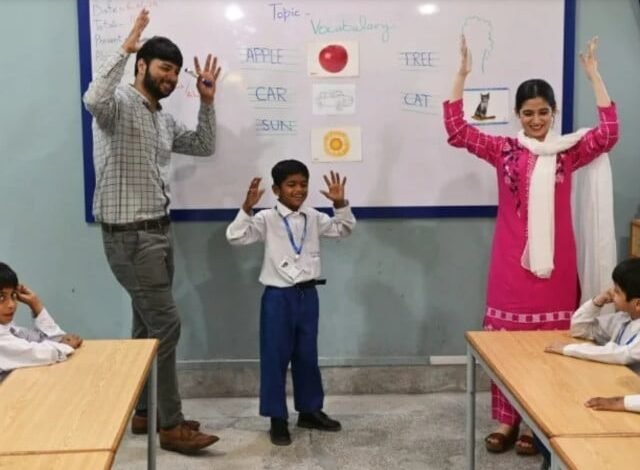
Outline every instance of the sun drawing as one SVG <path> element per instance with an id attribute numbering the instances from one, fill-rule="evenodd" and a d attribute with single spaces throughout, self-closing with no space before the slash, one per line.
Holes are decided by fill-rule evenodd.
<path id="1" fill-rule="evenodd" d="M 349 151 L 350 147 L 350 144 L 348 136 L 345 132 L 332 130 L 325 134 L 324 139 L 324 149 L 326 154 L 337 157 L 341 157 L 346 155 Z"/>

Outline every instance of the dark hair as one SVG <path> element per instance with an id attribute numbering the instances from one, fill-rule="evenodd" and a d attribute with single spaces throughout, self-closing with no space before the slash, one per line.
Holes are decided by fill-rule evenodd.
<path id="1" fill-rule="evenodd" d="M 614 269 L 612 274 L 612 278 L 614 282 L 621 290 L 625 295 L 627 301 L 637 298 L 640 298 L 640 258 L 630 258 L 619 263 Z"/>
<path id="2" fill-rule="evenodd" d="M 279 187 L 288 176 L 299 174 L 303 175 L 308 181 L 309 177 L 309 172 L 307 167 L 302 162 L 292 159 L 284 160 L 279 162 L 272 168 L 271 173 L 273 180 L 273 184 Z"/>
<path id="3" fill-rule="evenodd" d="M 154 59 L 171 62 L 181 68 L 183 63 L 183 58 L 180 50 L 177 45 L 167 38 L 159 36 L 155 36 L 146 41 L 138 51 L 136 55 L 136 64 L 134 68 L 134 76 L 137 76 L 137 62 L 142 58 L 147 65 Z"/>
<path id="4" fill-rule="evenodd" d="M 541 79 L 531 79 L 525 81 L 520 84 L 516 92 L 515 105 L 515 110 L 518 114 L 526 100 L 537 98 L 543 98 L 550 106 L 553 112 L 555 112 L 557 107 L 553 89 L 549 83 Z"/>
<path id="5" fill-rule="evenodd" d="M 9 288 L 17 289 L 18 283 L 18 279 L 17 275 L 13 269 L 6 264 L 0 261 L 0 289 Z"/>

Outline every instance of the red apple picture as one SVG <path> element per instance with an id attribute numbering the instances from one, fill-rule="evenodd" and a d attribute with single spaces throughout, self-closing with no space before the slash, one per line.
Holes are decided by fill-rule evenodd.
<path id="1" fill-rule="evenodd" d="M 336 42 L 312 42 L 307 45 L 307 65 L 309 77 L 356 77 L 359 73 L 359 45 L 357 41 L 341 41 L 333 40 Z"/>
<path id="2" fill-rule="evenodd" d="M 322 68 L 328 72 L 333 73 L 337 73 L 343 70 L 347 64 L 348 60 L 348 54 L 346 48 L 341 45 L 335 44 L 330 44 L 321 49 L 318 58 L 318 60 Z"/>

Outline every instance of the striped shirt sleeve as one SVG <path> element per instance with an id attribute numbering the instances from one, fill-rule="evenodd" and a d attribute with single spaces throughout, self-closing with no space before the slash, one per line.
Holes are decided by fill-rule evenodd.
<path id="1" fill-rule="evenodd" d="M 574 170 L 588 164 L 603 153 L 610 151 L 617 142 L 619 138 L 619 125 L 615 103 L 611 103 L 608 107 L 598 107 L 599 124 L 584 135 L 577 145 L 567 152 L 572 163 Z"/>
<path id="2" fill-rule="evenodd" d="M 498 161 L 501 149 L 506 142 L 508 138 L 489 135 L 482 132 L 475 126 L 470 125 L 464 118 L 463 107 L 463 100 L 458 100 L 453 102 L 445 101 L 443 105 L 444 113 L 444 122 L 449 144 L 455 147 L 467 149 L 471 153 L 486 161 L 494 166 L 498 166 Z"/>

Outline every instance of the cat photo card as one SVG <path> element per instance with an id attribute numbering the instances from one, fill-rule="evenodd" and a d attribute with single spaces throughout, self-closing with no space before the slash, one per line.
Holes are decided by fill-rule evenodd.
<path id="1" fill-rule="evenodd" d="M 488 125 L 508 124 L 510 117 L 513 113 L 512 107 L 510 103 L 509 89 L 505 87 L 490 87 L 486 88 L 468 88 L 463 91 L 464 116 L 468 123 L 479 126 Z"/>

